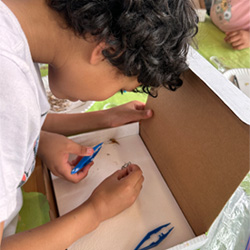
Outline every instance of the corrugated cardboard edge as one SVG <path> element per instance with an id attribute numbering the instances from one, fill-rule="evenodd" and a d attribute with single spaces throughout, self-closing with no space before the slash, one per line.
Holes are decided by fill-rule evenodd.
<path id="1" fill-rule="evenodd" d="M 154 118 L 142 121 L 140 128 L 140 133 L 142 138 L 158 167 L 163 177 L 170 188 L 175 198 L 196 235 L 201 235 L 207 231 L 227 201 L 236 189 L 249 170 L 249 126 L 240 120 L 204 82 L 190 70 L 183 75 L 184 85 L 174 93 L 165 89 L 160 89 L 157 99 L 149 98 L 146 107 L 154 109 Z"/>
<path id="2" fill-rule="evenodd" d="M 212 65 L 195 50 L 191 47 L 190 47 L 187 61 L 191 70 L 216 94 L 236 115 L 240 119 L 247 124 L 250 125 L 250 98 L 248 97 L 227 79 L 217 69 L 216 71 L 213 65 Z"/>

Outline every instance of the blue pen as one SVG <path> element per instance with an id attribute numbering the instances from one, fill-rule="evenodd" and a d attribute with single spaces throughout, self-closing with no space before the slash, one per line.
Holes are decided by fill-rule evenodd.
<path id="1" fill-rule="evenodd" d="M 90 163 L 98 153 L 102 147 L 103 143 L 103 142 L 93 147 L 94 151 L 94 153 L 90 156 L 84 156 L 73 169 L 72 168 L 71 174 L 75 174 L 76 173 Z"/>

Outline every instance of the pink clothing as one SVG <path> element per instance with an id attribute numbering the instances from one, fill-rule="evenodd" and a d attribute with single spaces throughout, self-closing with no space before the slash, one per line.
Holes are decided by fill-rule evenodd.
<path id="1" fill-rule="evenodd" d="M 210 16 L 214 24 L 220 29 L 225 32 L 229 31 L 244 30 L 249 30 L 250 32 L 250 0 L 213 0 L 210 12 Z"/>

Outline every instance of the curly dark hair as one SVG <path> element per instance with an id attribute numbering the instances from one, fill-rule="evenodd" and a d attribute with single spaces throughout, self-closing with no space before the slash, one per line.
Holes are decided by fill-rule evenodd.
<path id="1" fill-rule="evenodd" d="M 72 29 L 76 34 L 86 39 L 86 35 L 90 34 L 95 37 L 97 42 L 104 41 L 108 46 L 102 52 L 105 57 L 111 64 L 119 69 L 125 76 L 137 76 L 138 81 L 141 85 L 143 91 L 150 94 L 150 87 L 154 89 L 162 85 L 171 90 L 175 90 L 183 84 L 180 78 L 181 73 L 188 68 L 186 61 L 187 52 L 193 36 L 197 33 L 197 29 L 198 18 L 194 9 L 192 0 L 47 0 L 49 6 L 61 14 L 64 18 L 68 27 Z"/>

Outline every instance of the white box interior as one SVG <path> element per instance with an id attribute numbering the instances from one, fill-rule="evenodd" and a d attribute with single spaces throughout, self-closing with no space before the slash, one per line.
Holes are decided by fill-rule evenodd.
<path id="1" fill-rule="evenodd" d="M 94 231 L 75 242 L 69 249 L 94 250 L 114 249 L 125 250 L 134 249 L 144 236 L 150 231 L 161 225 L 171 222 L 174 229 L 167 238 L 153 249 L 160 250 L 166 249 L 196 237 L 162 177 L 139 135 L 139 123 L 134 123 L 117 128 L 101 130 L 99 131 L 72 137 L 73 140 L 84 145 L 88 145 L 92 146 L 102 141 L 106 142 L 94 161 L 95 163 L 92 167 L 86 179 L 77 184 L 73 184 L 57 177 L 53 176 L 53 183 L 58 207 L 59 211 L 59 215 L 63 215 L 79 205 L 87 199 L 98 184 L 108 176 L 120 168 L 125 163 L 130 161 L 140 166 L 143 172 L 145 179 L 141 193 L 135 203 L 129 208 L 117 216 L 110 219 L 104 222 Z M 110 138 L 115 138 L 119 144 L 115 143 L 110 143 Z"/>

